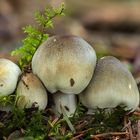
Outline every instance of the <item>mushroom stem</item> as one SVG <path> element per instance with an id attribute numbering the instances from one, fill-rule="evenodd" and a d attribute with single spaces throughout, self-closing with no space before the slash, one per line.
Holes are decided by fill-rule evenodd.
<path id="1" fill-rule="evenodd" d="M 0 105 L 0 111 L 4 111 L 7 112 L 12 111 L 12 105 L 8 104 L 9 105 Z"/>
<path id="2" fill-rule="evenodd" d="M 54 104 L 54 109 L 56 113 L 57 117 L 58 116 L 63 113 L 65 113 L 62 111 L 65 111 L 66 115 L 69 116 L 75 112 L 77 104 L 76 97 L 76 95 L 72 94 L 65 94 L 61 92 L 57 92 L 56 94 L 53 94 L 53 98 L 54 102 L 55 106 Z"/>

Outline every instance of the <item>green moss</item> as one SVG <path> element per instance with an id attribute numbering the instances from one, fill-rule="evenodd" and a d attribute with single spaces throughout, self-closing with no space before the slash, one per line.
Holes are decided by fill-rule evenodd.
<path id="1" fill-rule="evenodd" d="M 58 16 L 63 16 L 64 14 L 64 4 L 62 4 L 59 8 L 53 9 L 55 8 L 46 8 L 42 14 L 40 11 L 35 12 L 35 21 L 37 25 L 38 26 L 35 26 L 29 25 L 23 28 L 23 31 L 26 35 L 22 42 L 23 45 L 10 53 L 13 55 L 17 55 L 20 56 L 19 65 L 21 68 L 22 69 L 23 69 L 30 64 L 30 62 L 35 52 L 42 42 L 43 42 L 48 39 L 49 35 L 46 33 L 48 28 L 52 28 L 53 26 L 53 19 Z"/>

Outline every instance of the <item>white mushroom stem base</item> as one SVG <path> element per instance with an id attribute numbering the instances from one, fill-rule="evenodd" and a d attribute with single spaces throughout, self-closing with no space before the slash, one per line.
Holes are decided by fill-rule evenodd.
<path id="1" fill-rule="evenodd" d="M 8 104 L 9 105 L 0 105 L 0 111 L 4 111 L 7 112 L 12 111 L 12 105 Z"/>
<path id="2" fill-rule="evenodd" d="M 74 113 L 76 109 L 77 106 L 76 95 L 72 94 L 65 94 L 61 92 L 58 92 L 54 94 L 53 95 L 54 104 L 55 104 L 53 108 L 54 108 L 55 111 L 57 116 L 58 116 L 63 113 L 65 113 L 62 111 L 66 111 L 65 112 L 68 117 Z"/>
<path id="3" fill-rule="evenodd" d="M 98 110 L 98 108 L 92 108 L 94 109 L 88 108 L 87 114 L 90 115 L 95 115 L 95 114 Z M 104 110 L 106 115 L 111 114 L 112 111 L 113 113 L 114 108 L 107 108 Z"/>

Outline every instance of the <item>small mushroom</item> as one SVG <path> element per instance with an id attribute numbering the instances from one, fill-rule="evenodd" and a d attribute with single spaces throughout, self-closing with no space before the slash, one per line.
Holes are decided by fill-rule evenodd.
<path id="1" fill-rule="evenodd" d="M 0 58 L 0 96 L 6 96 L 14 92 L 15 89 L 18 81 L 18 78 L 21 73 L 21 71 L 19 67 L 14 63 L 10 60 L 2 58 Z"/>
<path id="2" fill-rule="evenodd" d="M 40 110 L 46 109 L 44 108 L 47 106 L 48 98 L 47 93 L 45 88 L 37 76 L 33 75 L 35 74 L 29 73 L 27 73 L 23 75 L 17 86 L 16 92 L 17 96 L 17 107 L 22 108 L 29 108 L 33 106 L 33 105 L 38 106 Z"/>
<path id="3" fill-rule="evenodd" d="M 94 50 L 86 41 L 79 37 L 70 35 L 64 35 L 60 36 L 55 36 L 51 37 L 40 46 L 35 53 L 32 60 L 32 67 L 33 73 L 37 75 L 41 80 L 44 84 L 49 92 L 54 93 L 58 92 L 59 90 L 59 95 L 55 97 L 55 95 L 52 97 L 54 97 L 54 101 L 56 104 L 56 109 L 60 108 L 60 104 L 64 106 L 66 102 L 69 103 L 68 107 L 71 108 L 71 106 L 73 106 L 70 102 L 70 99 L 70 98 L 74 100 L 73 103 L 75 101 L 75 97 L 76 98 L 74 94 L 78 94 L 86 88 L 86 87 L 89 83 L 92 77 L 96 63 L 96 55 Z M 69 94 L 69 95 L 67 99 L 65 94 Z M 70 109 L 68 110 L 72 110 L 73 114 L 75 109 Z M 65 98 L 65 102 L 63 99 L 61 98 Z M 62 102 L 55 101 L 57 100 L 61 101 Z"/>
<path id="4" fill-rule="evenodd" d="M 82 92 L 84 93 L 79 94 L 80 101 L 87 107 L 91 109 L 98 107 L 99 108 L 113 108 L 119 105 L 123 105 L 125 108 L 125 110 L 129 110 L 133 111 L 138 107 L 139 103 L 139 94 L 137 86 L 135 81 L 132 75 L 128 70 L 119 60 L 112 56 L 108 56 L 101 58 L 97 63 L 93 77 L 90 83 L 87 88 Z"/>

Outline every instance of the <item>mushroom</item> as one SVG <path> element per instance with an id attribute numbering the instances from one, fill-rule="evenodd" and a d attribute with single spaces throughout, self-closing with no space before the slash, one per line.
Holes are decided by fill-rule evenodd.
<path id="1" fill-rule="evenodd" d="M 21 73 L 21 71 L 19 67 L 14 63 L 10 60 L 2 58 L 0 58 L 0 96 L 6 96 L 14 92 L 18 81 L 18 78 Z"/>
<path id="2" fill-rule="evenodd" d="M 139 103 L 139 94 L 137 86 L 135 81 L 132 75 L 124 65 L 116 58 L 112 56 L 108 56 L 101 58 L 97 63 L 93 77 L 90 83 L 86 89 L 81 93 L 79 94 L 79 98 L 83 105 L 84 105 L 90 109 L 97 108 L 95 107 L 102 108 L 113 108 L 119 105 L 123 105 L 125 110 L 129 110 L 133 111 L 138 107 Z"/>
<path id="3" fill-rule="evenodd" d="M 40 46 L 35 53 L 32 60 L 32 67 L 33 73 L 37 75 L 45 85 L 49 92 L 54 93 L 58 92 L 58 91 L 62 93 L 71 95 L 71 97 L 66 98 L 64 94 L 65 100 L 64 102 L 66 102 L 70 103 L 69 99 L 75 100 L 76 97 L 72 97 L 84 90 L 89 83 L 92 77 L 96 63 L 96 55 L 94 50 L 86 41 L 79 37 L 70 35 L 63 35 L 61 36 L 55 36 L 51 37 Z M 62 96 L 63 94 L 58 94 L 60 95 L 56 97 L 58 101 L 58 97 L 63 98 Z M 69 104 L 67 108 L 71 108 L 71 104 Z M 63 105 L 63 100 L 62 102 L 61 100 L 61 105 Z M 54 100 L 56 100 L 55 95 L 54 96 Z M 57 103 L 59 102 L 55 101 L 53 102 Z M 58 105 L 55 106 L 60 106 L 60 104 Z"/>
<path id="4" fill-rule="evenodd" d="M 54 93 L 58 91 L 58 90 L 64 93 L 70 94 L 73 93 L 77 94 L 81 92 L 89 83 L 90 79 L 91 80 L 96 62 L 96 55 L 94 49 L 85 41 L 81 38 L 76 36 L 53 36 L 55 37 L 51 37 L 38 48 L 33 57 L 32 61 L 32 65 L 33 73 L 37 75 L 42 81 L 48 90 L 52 93 Z"/>
<path id="5" fill-rule="evenodd" d="M 46 105 L 47 107 L 48 98 L 47 93 L 45 88 L 41 82 L 38 77 L 31 73 L 27 73 L 23 75 L 17 86 L 16 92 L 17 96 L 17 102 L 16 100 L 17 107 L 22 108 L 29 108 L 33 106 L 33 103 L 36 107 L 36 104 L 39 108 L 41 110 L 45 109 Z"/>

